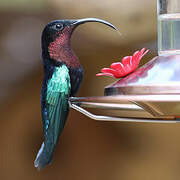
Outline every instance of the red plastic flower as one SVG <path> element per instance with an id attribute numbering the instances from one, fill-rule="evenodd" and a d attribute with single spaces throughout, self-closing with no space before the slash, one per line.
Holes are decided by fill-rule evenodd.
<path id="1" fill-rule="evenodd" d="M 117 78 L 121 78 L 127 75 L 136 70 L 140 62 L 140 61 L 144 55 L 146 55 L 149 51 L 144 48 L 139 51 L 137 51 L 132 55 L 134 56 L 127 56 L 122 59 L 122 63 L 120 62 L 116 62 L 111 64 L 110 68 L 105 68 L 101 69 L 101 73 L 96 74 L 96 76 L 111 76 Z"/>

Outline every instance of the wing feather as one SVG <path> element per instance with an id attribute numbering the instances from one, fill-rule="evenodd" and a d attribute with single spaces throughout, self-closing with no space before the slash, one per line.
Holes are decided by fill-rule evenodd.
<path id="1" fill-rule="evenodd" d="M 45 81 L 46 85 L 45 89 L 42 94 L 42 111 L 43 121 L 44 137 L 44 141 L 38 154 L 35 161 L 35 167 L 42 168 L 51 162 L 54 150 L 58 140 L 60 134 L 61 134 L 65 124 L 69 110 L 68 101 L 68 99 L 71 89 L 70 79 L 69 72 L 68 68 L 64 65 L 55 68 L 51 78 L 49 80 Z"/>
<path id="2" fill-rule="evenodd" d="M 69 72 L 68 68 L 64 65 L 60 66 L 62 67 L 56 67 L 53 74 L 51 78 L 47 83 L 47 90 L 46 101 L 47 109 L 49 120 L 49 126 L 53 125 L 55 123 L 57 126 L 54 127 L 59 127 L 59 124 L 61 124 L 61 114 L 65 111 L 67 111 L 68 105 L 68 99 L 71 87 L 70 80 Z M 61 130 L 64 127 L 60 127 Z M 64 126 L 64 123 L 61 125 Z"/>

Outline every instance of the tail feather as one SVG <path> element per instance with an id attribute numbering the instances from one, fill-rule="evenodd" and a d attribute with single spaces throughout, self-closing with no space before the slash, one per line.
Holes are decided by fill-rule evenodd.
<path id="1" fill-rule="evenodd" d="M 46 165 L 51 163 L 55 146 L 50 146 L 50 148 L 46 146 L 44 142 L 43 142 L 39 151 L 34 162 L 34 166 L 39 170 L 43 169 Z"/>

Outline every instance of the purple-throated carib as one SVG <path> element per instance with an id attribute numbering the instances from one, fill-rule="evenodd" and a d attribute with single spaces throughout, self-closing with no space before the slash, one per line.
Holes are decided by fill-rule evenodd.
<path id="1" fill-rule="evenodd" d="M 83 18 L 85 19 L 71 20 L 57 20 L 53 21 L 46 25 L 43 31 L 42 36 L 42 55 L 44 67 L 44 79 L 42 84 L 41 97 L 41 102 L 42 116 L 44 136 L 44 140 L 38 153 L 34 165 L 39 169 L 44 168 L 47 164 L 51 163 L 54 150 L 58 140 L 59 136 L 62 132 L 68 115 L 69 109 L 68 100 L 69 96 L 74 96 L 77 92 L 81 83 L 83 75 L 83 70 L 79 62 L 77 57 L 73 51 L 70 45 L 70 41 L 71 35 L 75 28 L 79 25 L 88 22 L 97 22 L 105 24 L 115 29 L 116 29 L 113 25 L 103 20 L 95 18 Z"/>

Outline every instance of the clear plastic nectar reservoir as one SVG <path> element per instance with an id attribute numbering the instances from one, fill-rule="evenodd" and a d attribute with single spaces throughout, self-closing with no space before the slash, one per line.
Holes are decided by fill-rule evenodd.
<path id="1" fill-rule="evenodd" d="M 158 54 L 161 55 L 165 55 L 180 54 L 180 0 L 158 0 Z"/>
<path id="2" fill-rule="evenodd" d="M 160 15 L 158 19 L 158 39 L 159 55 L 177 54 L 180 54 L 180 14 L 167 14 L 163 15 Z"/>

